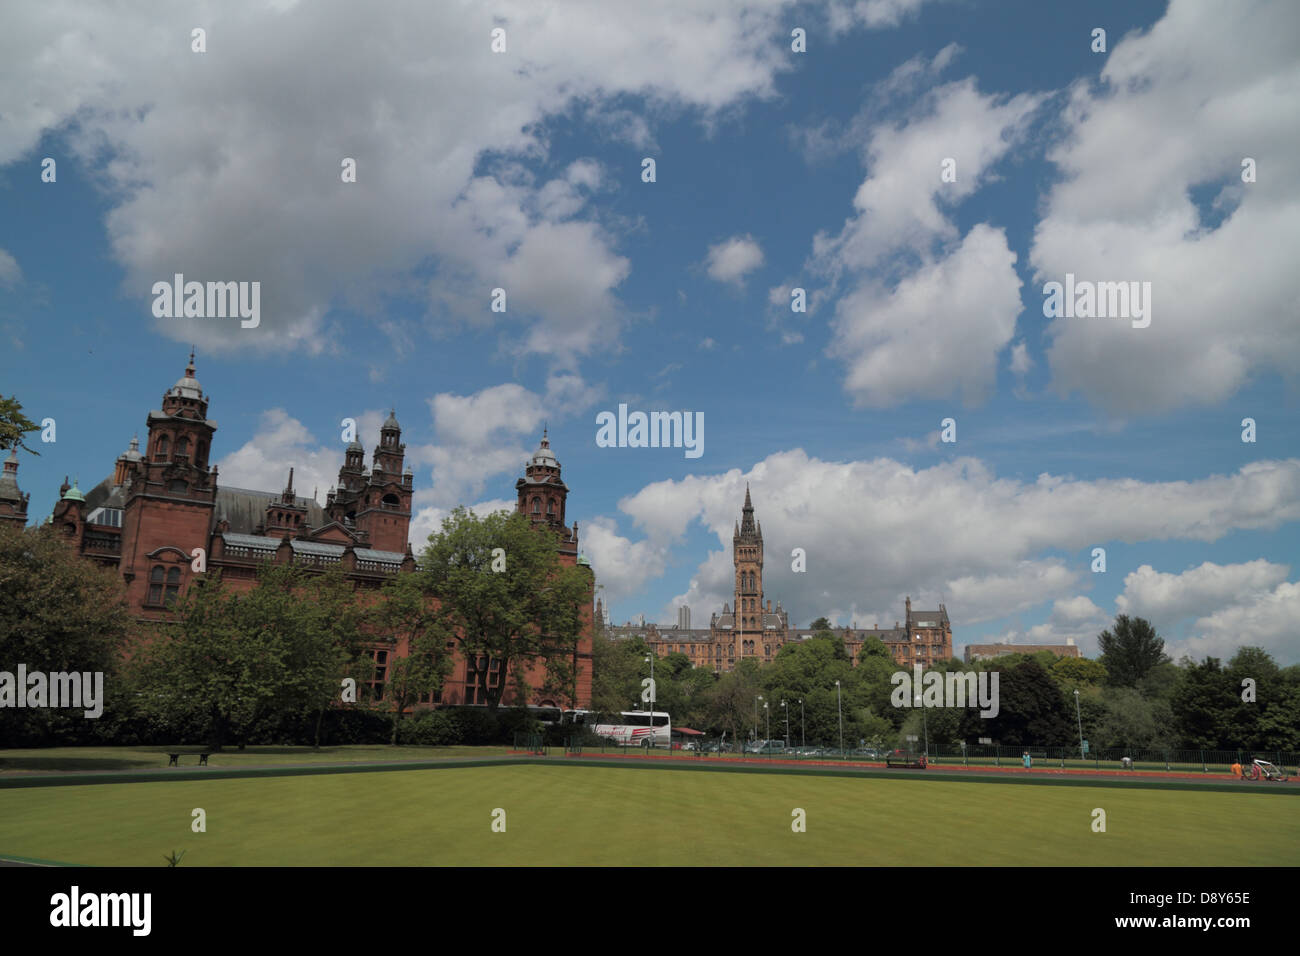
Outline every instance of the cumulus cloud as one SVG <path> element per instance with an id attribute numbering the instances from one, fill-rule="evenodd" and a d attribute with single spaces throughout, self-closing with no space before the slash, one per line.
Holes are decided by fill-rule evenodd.
<path id="1" fill-rule="evenodd" d="M 1024 136 L 1042 97 L 1033 93 L 1007 97 L 980 93 L 973 78 L 934 87 L 913 103 L 905 121 L 880 117 L 864 132 L 867 174 L 853 198 L 853 212 L 837 235 L 817 234 L 810 266 L 843 290 L 835 302 L 829 353 L 847 365 L 845 388 L 857 405 L 883 407 L 917 397 L 944 397 L 958 391 L 967 403 L 982 401 L 996 382 L 998 356 L 1012 339 L 1021 309 L 1016 261 L 1003 230 L 979 222 L 962 237 L 950 212 L 992 178 L 994 168 Z M 944 68 L 956 49 L 948 46 L 929 62 L 910 61 L 895 71 L 885 86 L 909 85 Z M 942 163 L 954 161 L 956 181 L 942 181 Z"/>
<path id="2" fill-rule="evenodd" d="M 1260 559 L 1251 562 L 1232 565 L 1220 565 L 1208 561 L 1195 568 L 1176 574 L 1158 572 L 1147 563 L 1125 576 L 1123 593 L 1116 598 L 1116 604 L 1121 612 L 1153 619 L 1180 619 L 1207 615 L 1226 604 L 1252 600 L 1270 591 L 1288 578 L 1290 567 Z"/>
<path id="3" fill-rule="evenodd" d="M 683 601 L 704 614 L 732 598 L 731 538 L 748 481 L 766 543 L 765 592 L 790 610 L 794 622 L 805 623 L 824 613 L 843 623 L 891 622 L 900 616 L 903 598 L 910 593 L 916 606 L 944 601 L 952 618 L 968 626 L 1058 600 L 1055 632 L 1083 638 L 1093 628 L 1079 593 L 1090 584 L 1086 558 L 1070 563 L 1052 553 L 1081 553 L 1101 541 L 1216 540 L 1234 530 L 1273 527 L 1300 518 L 1300 460 L 1256 462 L 1230 474 L 1191 481 L 1083 480 L 1047 475 L 1028 481 L 998 477 L 981 461 L 967 457 L 918 470 L 888 458 L 847 462 L 825 462 L 797 449 L 769 455 L 749 470 L 650 483 L 618 505 L 653 548 L 674 548 L 696 522 L 717 536 L 718 546 L 701 561 L 689 589 L 660 610 L 667 615 Z M 792 572 L 790 554 L 796 546 L 807 551 L 807 573 Z M 641 587 L 660 574 L 657 564 L 640 574 Z M 639 583 L 630 579 L 621 585 L 632 594 Z"/>
<path id="4" fill-rule="evenodd" d="M 559 357 L 609 344 L 624 316 L 617 291 L 632 268 L 585 199 L 606 181 L 596 164 L 585 161 L 542 183 L 521 172 L 541 167 L 550 154 L 544 121 L 560 114 L 599 116 L 610 106 L 605 133 L 640 147 L 653 142 L 644 116 L 689 110 L 704 121 L 745 99 L 774 96 L 776 75 L 793 67 L 781 37 L 789 34 L 780 0 L 712 10 L 688 0 L 622 8 L 615 17 L 600 0 L 579 0 L 561 7 L 509 0 L 491 6 L 399 2 L 357 28 L 353 7 L 338 1 L 281 5 L 235 0 L 206 11 L 207 53 L 190 52 L 191 11 L 135 4 L 103 9 L 70 0 L 52 1 L 9 12 L 0 42 L 0 87 L 7 91 L 0 122 L 0 165 L 17 161 L 53 130 L 66 139 L 71 161 L 93 171 L 106 191 L 109 250 L 125 272 L 124 289 L 147 317 L 152 283 L 180 271 L 193 280 L 260 280 L 263 319 L 256 335 L 216 323 L 160 322 L 159 332 L 211 349 L 293 347 L 310 352 L 336 348 L 331 307 L 346 296 L 377 317 L 390 297 L 418 298 L 415 276 L 428 269 L 429 326 L 491 318 L 526 331 L 501 335 L 510 348 Z M 489 314 L 490 289 L 507 288 L 511 306 L 506 314 Z M 492 53 L 489 34 L 496 25 L 507 29 L 507 52 Z M 344 157 L 357 160 L 356 184 L 339 178 Z M 639 118 L 620 101 L 639 96 Z"/>
<path id="5" fill-rule="evenodd" d="M 519 473 L 535 448 L 545 421 L 557 422 L 585 410 L 604 393 L 599 386 L 591 386 L 575 373 L 558 373 L 548 377 L 546 392 L 540 395 L 516 383 L 497 384 L 469 395 L 441 393 L 428 400 L 436 434 L 435 443 L 408 448 L 408 459 L 432 466 L 431 486 L 416 491 L 416 505 L 447 509 L 483 493 L 489 481 L 503 474 Z"/>
<path id="6" fill-rule="evenodd" d="M 749 235 L 733 237 L 710 246 L 705 261 L 707 274 L 716 281 L 740 285 L 746 275 L 761 266 L 765 260 L 759 244 Z"/>
<path id="7" fill-rule="evenodd" d="M 1300 583 L 1282 582 L 1270 591 L 1260 594 L 1250 601 L 1232 604 L 1196 620 L 1190 629 L 1191 635 L 1185 640 L 1171 642 L 1167 650 L 1177 658 L 1185 654 L 1195 659 L 1214 656 L 1226 661 L 1242 647 L 1259 646 L 1269 652 L 1282 664 L 1295 663 L 1297 659 L 1296 622 L 1300 613 Z"/>
<path id="8" fill-rule="evenodd" d="M 1222 402 L 1258 373 L 1275 372 L 1292 379 L 1300 365 L 1300 337 L 1295 336 L 1294 249 L 1300 246 L 1300 128 L 1277 117 L 1293 114 L 1300 71 L 1292 39 L 1300 30 L 1300 6 L 1251 2 L 1226 19 L 1214 5 L 1179 2 L 1148 30 L 1126 36 L 1113 45 L 1098 82 L 1081 81 L 1072 88 L 1064 115 L 1065 137 L 1049 154 L 1062 179 L 1049 193 L 1029 253 L 1037 282 L 1062 281 L 1067 273 L 1089 281 L 1150 281 L 1151 326 L 1135 330 L 1127 319 L 1056 318 L 1050 323 L 1048 357 L 1054 388 L 1063 393 L 1077 392 L 1116 415 Z M 1243 184 L 1241 163 L 1246 156 L 1258 162 L 1258 182 Z"/>
<path id="9" fill-rule="evenodd" d="M 222 486 L 264 491 L 277 496 L 285 486 L 290 466 L 294 469 L 295 492 L 300 496 L 309 497 L 316 491 L 318 503 L 324 504 L 327 491 L 336 484 L 339 470 L 343 463 L 345 445 L 341 442 L 321 442 L 298 420 L 280 407 L 263 411 L 253 437 L 231 453 L 216 461 Z M 357 416 L 357 439 L 369 448 L 378 444 L 380 424 L 387 413 L 369 411 Z"/>

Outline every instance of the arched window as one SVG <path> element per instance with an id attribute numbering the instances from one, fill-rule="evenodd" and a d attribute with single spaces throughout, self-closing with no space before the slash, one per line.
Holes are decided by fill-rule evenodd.
<path id="1" fill-rule="evenodd" d="M 167 435 L 164 434 L 159 437 L 156 447 L 155 454 L 155 461 L 165 460 L 169 450 L 169 440 Z"/>
<path id="2" fill-rule="evenodd" d="M 169 606 L 173 605 L 178 597 L 180 578 L 180 572 L 179 568 L 172 567 L 167 574 L 167 583 L 165 595 L 165 603 Z"/>
<path id="3" fill-rule="evenodd" d="M 532 514 L 540 514 L 541 499 L 535 496 L 532 500 Z"/>
<path id="4" fill-rule="evenodd" d="M 555 514 L 555 500 L 551 497 L 548 501 L 547 513 L 551 515 Z"/>
<path id="5" fill-rule="evenodd" d="M 189 443 L 187 438 L 182 437 L 177 441 L 174 454 L 177 456 L 188 456 L 189 450 Z"/>
<path id="6" fill-rule="evenodd" d="M 208 450 L 206 442 L 200 441 L 197 446 L 196 463 L 200 468 L 205 467 L 207 458 L 207 452 Z"/>
<path id="7" fill-rule="evenodd" d="M 150 573 L 150 586 L 148 603 L 151 605 L 157 605 L 162 603 L 163 588 L 165 577 L 165 569 L 161 566 L 155 566 Z"/>

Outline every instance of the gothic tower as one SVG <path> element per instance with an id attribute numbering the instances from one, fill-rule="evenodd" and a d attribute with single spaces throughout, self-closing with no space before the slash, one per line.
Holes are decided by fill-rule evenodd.
<path id="1" fill-rule="evenodd" d="M 364 465 L 364 449 L 360 442 L 352 441 L 345 451 L 345 462 L 339 472 L 338 487 L 327 496 L 326 512 L 331 520 L 338 521 L 357 534 L 367 548 L 403 554 L 407 547 L 413 490 L 413 476 L 409 468 L 404 469 L 404 444 L 400 442 L 401 429 L 393 410 L 390 415 L 380 428 L 380 444 L 374 449 L 372 470 L 367 474 Z"/>
<path id="2" fill-rule="evenodd" d="M 192 549 L 208 547 L 217 490 L 217 470 L 208 466 L 208 454 L 217 424 L 207 419 L 208 401 L 195 377 L 193 351 L 183 376 L 163 396 L 161 410 L 150 411 L 146 421 L 148 432 L 146 454 L 125 469 L 121 556 L 121 568 L 132 606 L 164 611 L 184 590 L 191 575 Z"/>
<path id="3" fill-rule="evenodd" d="M 763 618 L 763 543 L 761 523 L 756 523 L 748 483 L 741 520 L 736 527 L 733 539 L 733 563 L 736 570 L 734 616 L 735 649 L 737 658 L 752 656 L 765 658 Z"/>

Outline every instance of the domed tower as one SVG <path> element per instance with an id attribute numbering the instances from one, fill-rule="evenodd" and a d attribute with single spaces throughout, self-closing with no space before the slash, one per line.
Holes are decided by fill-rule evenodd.
<path id="1" fill-rule="evenodd" d="M 561 466 L 551 450 L 545 429 L 539 445 L 526 467 L 524 477 L 517 480 L 517 511 L 527 515 L 535 525 L 546 525 L 558 533 L 561 541 L 560 551 L 576 562 L 578 536 L 577 523 L 571 528 L 564 526 L 568 489 L 561 477 Z"/>
<path id="2" fill-rule="evenodd" d="M 118 460 L 125 484 L 121 550 L 121 568 L 132 607 L 146 611 L 164 611 L 188 584 L 192 551 L 209 546 L 217 491 L 217 471 L 209 466 L 209 452 L 217 424 L 207 418 L 209 399 L 196 378 L 193 350 L 183 375 L 163 396 L 161 410 L 152 410 L 147 417 L 147 441 L 145 453 L 136 461 L 129 453 Z"/>
<path id="3" fill-rule="evenodd" d="M 3 472 L 0 476 L 0 520 L 20 528 L 25 527 L 27 521 L 28 505 L 30 494 L 22 493 L 17 483 L 18 460 L 15 448 L 11 449 L 3 465 Z"/>

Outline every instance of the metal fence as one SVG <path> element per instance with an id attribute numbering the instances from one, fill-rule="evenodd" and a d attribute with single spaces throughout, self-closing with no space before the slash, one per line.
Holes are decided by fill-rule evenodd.
<path id="1" fill-rule="evenodd" d="M 1024 754 L 1028 751 L 1033 768 L 1109 770 L 1182 773 L 1229 774 L 1234 763 L 1248 766 L 1253 759 L 1269 760 L 1289 774 L 1300 776 L 1300 752 L 1256 749 L 1227 750 L 1114 748 L 1089 752 L 1081 758 L 1079 747 L 1051 747 L 996 745 L 969 745 L 965 748 L 917 742 L 906 746 L 914 753 L 924 753 L 930 766 L 996 767 L 1022 767 Z M 783 740 L 742 742 L 741 746 L 718 738 L 701 738 L 667 747 L 630 746 L 588 736 L 568 738 L 564 744 L 565 754 L 608 754 L 687 757 L 702 759 L 736 758 L 811 761 L 839 761 L 882 764 L 894 748 L 883 745 L 849 746 L 843 749 L 793 743 L 787 747 Z"/>

